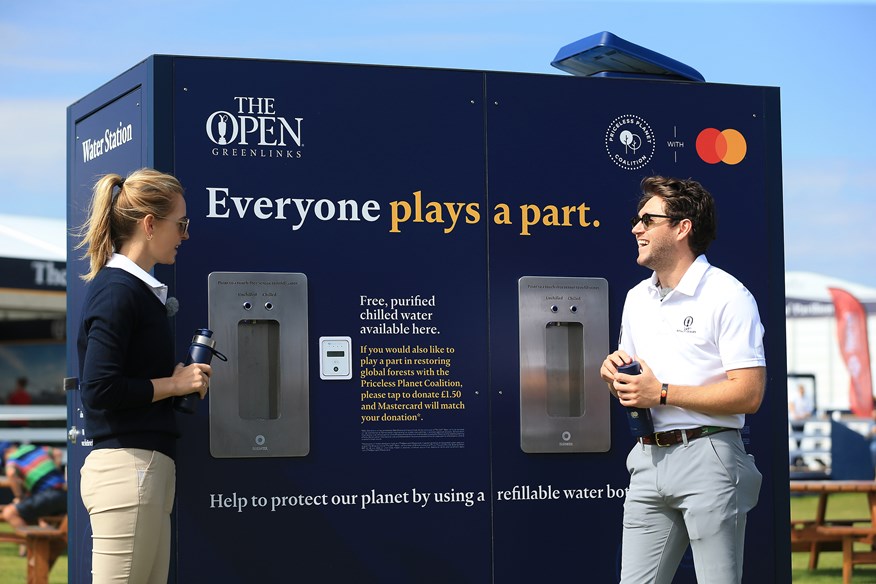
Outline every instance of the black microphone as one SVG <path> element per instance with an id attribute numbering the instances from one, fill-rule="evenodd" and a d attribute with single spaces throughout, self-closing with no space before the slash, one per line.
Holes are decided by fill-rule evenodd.
<path id="1" fill-rule="evenodd" d="M 175 316 L 179 310 L 179 301 L 174 297 L 170 297 L 166 299 L 165 305 L 168 319 Z"/>

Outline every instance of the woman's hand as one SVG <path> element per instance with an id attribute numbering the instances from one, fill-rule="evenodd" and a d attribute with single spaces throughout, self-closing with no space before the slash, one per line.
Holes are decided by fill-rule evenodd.
<path id="1" fill-rule="evenodd" d="M 198 392 L 202 400 L 205 396 L 209 387 L 209 380 L 212 370 L 210 365 L 199 363 L 193 363 L 187 366 L 179 363 L 175 367 L 172 379 L 175 379 L 180 388 L 180 392 L 175 395 L 186 395 Z"/>
<path id="2" fill-rule="evenodd" d="M 209 387 L 209 379 L 212 372 L 211 366 L 207 364 L 195 363 L 185 366 L 178 362 L 171 377 L 167 378 L 153 379 L 153 402 L 176 396 L 183 396 L 198 392 L 202 400 L 205 396 Z"/>

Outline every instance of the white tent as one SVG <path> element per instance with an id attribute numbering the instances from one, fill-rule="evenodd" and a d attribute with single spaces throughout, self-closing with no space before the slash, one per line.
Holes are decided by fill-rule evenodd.
<path id="1" fill-rule="evenodd" d="M 809 272 L 786 272 L 785 277 L 786 307 L 787 361 L 789 373 L 814 375 L 816 386 L 816 406 L 818 410 L 847 410 L 849 406 L 849 390 L 850 378 L 839 349 L 834 308 L 828 288 L 837 288 L 845 290 L 854 296 L 863 304 L 867 314 L 867 328 L 872 333 L 876 332 L 876 289 L 852 282 Z M 874 345 L 870 342 L 870 362 L 875 363 Z"/>
<path id="2" fill-rule="evenodd" d="M 66 313 L 66 221 L 62 219 L 8 215 L 0 215 L 0 320 L 39 319 L 63 318 Z"/>

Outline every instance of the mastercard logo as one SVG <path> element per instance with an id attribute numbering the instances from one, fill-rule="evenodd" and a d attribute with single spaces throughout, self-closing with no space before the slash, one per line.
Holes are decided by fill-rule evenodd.
<path id="1" fill-rule="evenodd" d="M 743 135 L 735 129 L 728 129 L 721 131 L 714 128 L 707 128 L 700 132 L 696 140 L 696 150 L 701 159 L 710 164 L 721 162 L 732 165 L 737 164 L 743 160 L 747 151 L 747 144 Z"/>

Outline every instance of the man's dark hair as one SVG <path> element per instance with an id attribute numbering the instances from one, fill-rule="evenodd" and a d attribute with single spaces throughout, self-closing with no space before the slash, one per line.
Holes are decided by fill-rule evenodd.
<path id="1" fill-rule="evenodd" d="M 679 218 L 672 221 L 676 224 L 683 219 L 689 219 L 693 225 L 688 244 L 695 256 L 705 253 L 711 243 L 716 237 L 717 223 L 714 200 L 710 193 L 697 181 L 657 176 L 650 176 L 641 181 L 642 196 L 638 204 L 638 211 L 654 196 L 661 197 L 664 201 L 665 214 Z"/>

